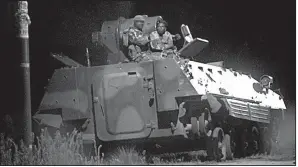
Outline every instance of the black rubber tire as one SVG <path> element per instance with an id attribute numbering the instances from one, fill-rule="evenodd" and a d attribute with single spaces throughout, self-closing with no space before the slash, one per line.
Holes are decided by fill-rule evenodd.
<path id="1" fill-rule="evenodd" d="M 270 135 L 269 128 L 265 127 L 261 132 L 261 147 L 260 152 L 265 154 L 268 155 L 270 154 L 271 150 L 271 143 L 272 145 L 271 141 L 272 143 L 271 139 L 269 135 Z"/>
<path id="2" fill-rule="evenodd" d="M 191 121 L 192 129 L 191 129 L 193 134 L 195 135 L 199 135 L 199 133 L 198 122 L 196 121 L 198 121 L 196 117 L 191 117 Z"/>
<path id="3" fill-rule="evenodd" d="M 227 160 L 231 160 L 235 157 L 232 156 L 234 156 L 231 148 L 231 138 L 229 134 L 225 134 L 223 142 L 224 146 L 225 144 L 226 150 L 226 158 Z"/>
<path id="4" fill-rule="evenodd" d="M 233 154 L 233 158 L 235 158 L 236 153 L 237 141 L 237 137 L 235 136 L 236 134 L 235 133 L 235 129 L 231 129 L 230 134 L 230 141 L 231 139 L 230 143 L 231 151 Z"/>
<path id="5" fill-rule="evenodd" d="M 251 147 L 250 145 L 252 152 L 253 155 L 256 154 L 260 153 L 260 145 L 261 141 L 260 136 L 260 132 L 258 128 L 254 126 L 253 126 L 251 130 L 251 138 L 252 136 Z M 255 147 L 255 142 L 258 142 L 256 143 L 257 145 L 256 149 Z"/>
<path id="6" fill-rule="evenodd" d="M 246 157 L 248 154 L 248 149 L 249 145 L 247 144 L 249 144 L 247 140 L 249 133 L 247 131 L 243 131 L 241 134 L 241 146 L 240 144 L 241 149 L 241 153 L 242 157 Z"/>
<path id="7" fill-rule="evenodd" d="M 199 117 L 199 131 L 201 135 L 206 135 L 207 132 L 206 132 L 205 117 L 205 113 L 201 113 L 203 114 Z"/>
<path id="8" fill-rule="evenodd" d="M 211 161 L 214 160 L 214 151 L 213 151 L 215 146 L 213 145 L 217 143 L 214 143 L 212 136 L 204 138 L 206 139 L 206 142 L 207 155 L 206 159 L 207 161 Z"/>
<path id="9" fill-rule="evenodd" d="M 214 155 L 215 160 L 219 162 L 223 156 L 220 148 L 219 147 L 219 143 L 221 139 L 219 138 L 221 137 L 215 137 L 214 139 L 213 137 L 214 143 L 214 150 L 212 151 L 214 151 L 213 155 Z"/>
<path id="10" fill-rule="evenodd" d="M 233 137 L 233 141 L 235 141 L 234 153 L 234 157 L 237 158 L 242 158 L 246 156 L 247 154 L 247 148 L 244 147 L 246 147 L 246 143 L 244 142 L 247 142 L 247 135 L 248 135 L 246 131 L 245 133 L 245 129 L 241 128 L 237 128 L 239 129 L 236 129 L 234 134 L 232 135 Z"/>
<path id="11" fill-rule="evenodd" d="M 213 131 L 211 137 L 208 137 L 207 140 L 207 157 L 209 160 L 213 160 L 220 161 L 220 160 L 222 157 L 221 149 L 219 147 L 219 142 L 223 143 L 224 134 L 222 129 L 220 127 L 216 127 Z"/>

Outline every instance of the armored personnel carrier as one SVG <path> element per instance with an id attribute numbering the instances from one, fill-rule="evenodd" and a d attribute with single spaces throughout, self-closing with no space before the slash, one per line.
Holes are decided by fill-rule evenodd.
<path id="1" fill-rule="evenodd" d="M 49 81 L 46 91 L 41 101 L 39 108 L 34 117 L 40 126 L 46 126 L 68 131 L 76 128 L 83 133 L 84 144 L 93 144 L 105 146 L 120 143 L 139 143 L 148 149 L 158 144 L 159 148 L 167 147 L 177 149 L 195 149 L 195 146 L 206 148 L 209 159 L 232 159 L 233 157 L 262 152 L 269 152 L 271 144 L 275 141 L 276 131 L 279 121 L 283 119 L 283 114 L 286 108 L 282 96 L 269 89 L 274 80 L 266 74 L 257 81 L 250 75 L 231 69 L 225 68 L 221 62 L 202 63 L 190 60 L 201 52 L 208 44 L 207 40 L 192 37 L 187 25 L 181 25 L 182 36 L 185 41 L 184 45 L 178 52 L 180 60 L 167 58 L 159 60 L 137 63 L 123 63 L 126 53 L 123 44 L 123 31 L 133 24 L 133 19 L 120 18 L 117 20 L 104 22 L 100 32 L 92 33 L 92 42 L 96 45 L 101 45 L 106 51 L 106 58 L 105 65 L 95 66 L 88 60 L 87 66 L 80 64 L 63 55 L 53 54 L 54 57 L 65 64 L 65 68 L 56 69 Z M 151 17 L 145 16 L 144 32 L 149 33 L 155 30 L 156 21 L 163 18 L 159 16 Z M 174 141 L 182 141 L 174 145 Z M 109 151 L 107 146 L 105 151 Z"/>

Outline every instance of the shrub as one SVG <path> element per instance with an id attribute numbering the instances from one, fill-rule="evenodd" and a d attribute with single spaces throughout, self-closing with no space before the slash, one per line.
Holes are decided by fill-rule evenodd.
<path id="1" fill-rule="evenodd" d="M 116 150 L 116 151 L 108 160 L 109 165 L 146 165 L 146 161 L 145 156 L 138 153 L 134 147 L 121 147 Z"/>
<path id="2" fill-rule="evenodd" d="M 83 154 L 83 146 L 81 133 L 76 130 L 66 136 L 62 136 L 58 130 L 53 138 L 48 134 L 47 129 L 43 129 L 40 136 L 36 138 L 37 140 L 36 144 L 30 149 L 24 145 L 22 139 L 18 145 L 10 138 L 5 138 L 3 133 L 1 133 L 0 138 L 0 164 L 3 165 L 98 165 L 102 164 L 102 160 L 98 156 L 92 157 L 88 160 Z"/>

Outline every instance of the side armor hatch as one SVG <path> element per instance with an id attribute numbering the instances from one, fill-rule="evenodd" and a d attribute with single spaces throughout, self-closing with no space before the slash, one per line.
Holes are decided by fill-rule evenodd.
<path id="1" fill-rule="evenodd" d="M 136 70 L 132 70 L 128 71 L 119 71 L 119 73 L 115 73 L 107 74 L 99 78 L 95 79 L 93 85 L 96 85 L 94 90 L 94 94 L 100 97 L 98 105 L 102 106 L 95 106 L 96 110 L 102 108 L 104 113 L 106 129 L 109 134 L 114 135 L 123 134 L 138 133 L 142 136 L 147 136 L 150 132 L 150 125 L 152 121 L 156 120 L 155 104 L 154 100 L 150 105 L 149 103 L 153 96 L 148 89 L 148 85 L 145 81 L 146 79 Z"/>

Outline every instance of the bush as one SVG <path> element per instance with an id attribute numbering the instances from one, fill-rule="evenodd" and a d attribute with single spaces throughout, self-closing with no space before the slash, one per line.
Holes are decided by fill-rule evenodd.
<path id="1" fill-rule="evenodd" d="M 28 148 L 24 144 L 21 140 L 18 146 L 10 137 L 5 138 L 3 133 L 1 133 L 0 138 L 0 165 L 98 165 L 102 164 L 102 160 L 98 156 L 92 157 L 88 160 L 83 154 L 83 146 L 81 133 L 76 130 L 66 136 L 62 136 L 58 130 L 53 139 L 49 134 L 45 128 L 39 137 L 35 138 L 37 139 L 35 146 L 34 144 L 32 149 Z"/>
<path id="2" fill-rule="evenodd" d="M 138 153 L 134 147 L 119 147 L 116 152 L 111 156 L 108 161 L 109 165 L 144 165 L 148 164 L 146 162 L 145 156 Z"/>

